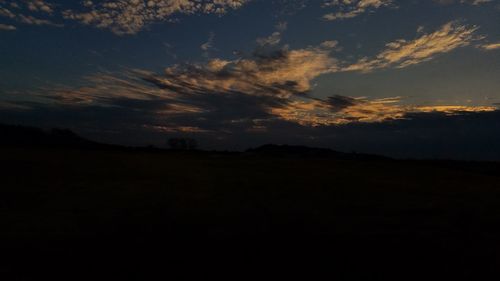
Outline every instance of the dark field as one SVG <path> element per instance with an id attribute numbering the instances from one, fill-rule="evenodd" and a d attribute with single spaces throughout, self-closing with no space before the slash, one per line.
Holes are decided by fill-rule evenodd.
<path id="1" fill-rule="evenodd" d="M 83 150 L 36 148 L 5 148 L 0 150 L 1 176 L 0 202 L 1 234 L 1 253 L 0 273 L 9 280 L 204 280 L 211 276 L 234 279 L 286 279 L 290 276 L 306 280 L 496 280 L 500 269 L 500 164 L 482 163 L 346 159 L 197 152 Z"/>

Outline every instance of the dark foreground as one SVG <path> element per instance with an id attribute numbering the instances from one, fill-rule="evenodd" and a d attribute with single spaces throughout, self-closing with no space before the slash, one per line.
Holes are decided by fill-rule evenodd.
<path id="1" fill-rule="evenodd" d="M 0 216 L 1 220 L 0 255 L 0 280 L 203 280 L 214 276 L 218 279 L 247 280 L 286 280 L 292 277 L 308 280 L 497 280 L 500 268 L 500 164 L 489 163 L 393 161 L 381 159 L 346 159 L 244 154 L 120 151 L 31 148 L 0 148 Z"/>

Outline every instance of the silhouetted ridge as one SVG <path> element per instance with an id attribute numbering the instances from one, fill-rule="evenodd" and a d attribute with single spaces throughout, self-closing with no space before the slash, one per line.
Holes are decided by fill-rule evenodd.
<path id="1" fill-rule="evenodd" d="M 259 147 L 247 150 L 247 153 L 251 153 L 259 155 L 269 156 L 288 157 L 297 157 L 326 158 L 347 159 L 345 160 L 354 159 L 375 160 L 390 159 L 383 156 L 367 154 L 350 153 L 346 153 L 333 150 L 325 148 L 316 148 L 304 146 L 280 145 L 268 144 Z"/>
<path id="2" fill-rule="evenodd" d="M 47 131 L 38 128 L 32 127 L 9 125 L 4 125 L 0 124 L 0 145 L 7 146 L 33 146 L 56 147 L 92 148 L 101 148 L 108 147 L 108 145 L 95 142 L 86 139 L 80 136 L 68 129 L 54 129 Z"/>
<path id="3" fill-rule="evenodd" d="M 82 137 L 68 129 L 58 129 L 44 130 L 39 128 L 17 125 L 10 125 L 0 124 L 0 146 L 38 147 L 70 148 L 107 150 L 142 151 L 156 152 L 179 151 L 189 150 L 193 153 L 197 154 L 206 153 L 203 151 L 190 148 L 172 149 L 168 150 L 152 146 L 144 147 L 129 147 L 95 142 Z M 268 144 L 255 148 L 249 149 L 243 154 L 260 156 L 283 157 L 316 158 L 326 158 L 352 160 L 378 160 L 391 159 L 384 156 L 354 153 L 346 153 L 324 148 L 317 148 L 304 146 L 282 145 Z M 213 151 L 210 153 L 224 154 L 224 152 L 218 151 Z M 176 142 L 180 139 L 174 139 Z M 191 141 L 189 139 L 183 141 Z"/>

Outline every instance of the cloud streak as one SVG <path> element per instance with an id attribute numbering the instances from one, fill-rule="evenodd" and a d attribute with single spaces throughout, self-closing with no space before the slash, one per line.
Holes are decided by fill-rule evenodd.
<path id="1" fill-rule="evenodd" d="M 346 68 L 346 70 L 368 72 L 377 69 L 392 67 L 399 68 L 403 68 L 425 62 L 431 60 L 437 55 L 450 52 L 458 48 L 468 46 L 473 42 L 481 38 L 474 34 L 479 27 L 462 25 L 456 22 L 449 22 L 433 33 L 423 35 L 413 40 L 400 39 L 386 44 L 386 49 L 381 52 L 374 58 L 363 58 L 356 63 Z"/>
<path id="2" fill-rule="evenodd" d="M 0 31 L 13 31 L 17 29 L 16 27 L 12 25 L 0 24 Z"/>
<path id="3" fill-rule="evenodd" d="M 499 50 L 500 48 L 500 43 L 492 43 L 490 44 L 484 44 L 479 46 L 479 48 L 480 48 L 487 51 Z"/>
<path id="4" fill-rule="evenodd" d="M 494 1 L 492 0 L 435 0 L 433 1 L 441 5 L 449 5 L 457 3 L 475 5 L 473 6 L 478 6 L 482 4 L 488 3 Z"/>
<path id="5" fill-rule="evenodd" d="M 397 97 L 379 99 L 355 98 L 340 96 L 334 96 L 324 100 L 294 101 L 286 107 L 275 108 L 271 111 L 282 119 L 297 123 L 306 126 L 318 127 L 322 126 L 343 125 L 353 123 L 377 123 L 410 118 L 409 116 L 413 114 L 432 113 L 441 113 L 445 115 L 454 115 L 469 112 L 490 112 L 498 109 L 493 106 L 438 106 L 400 105 L 401 98 Z"/>
<path id="6" fill-rule="evenodd" d="M 323 17 L 324 20 L 331 21 L 347 19 L 356 17 L 368 11 L 391 5 L 394 2 L 391 0 L 326 0 L 322 6 L 328 8 L 333 8 L 337 10 L 336 12 L 325 14 Z"/>

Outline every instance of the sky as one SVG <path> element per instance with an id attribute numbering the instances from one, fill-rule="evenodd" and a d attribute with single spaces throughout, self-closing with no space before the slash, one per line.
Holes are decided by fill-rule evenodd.
<path id="1" fill-rule="evenodd" d="M 240 150 L 268 143 L 317 146 L 340 150 L 382 154 L 395 157 L 500 160 L 500 78 L 500 1 L 496 0 L 116 0 L 99 1 L 24 0 L 0 0 L 0 123 L 67 128 L 93 140 L 126 145 L 165 145 L 168 137 L 195 137 L 202 148 Z"/>

